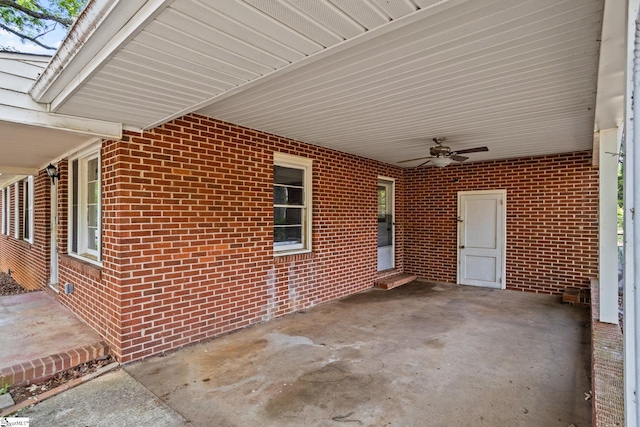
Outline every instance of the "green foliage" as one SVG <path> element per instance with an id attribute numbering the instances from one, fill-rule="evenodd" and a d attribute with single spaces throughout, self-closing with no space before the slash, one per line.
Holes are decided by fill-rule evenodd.
<path id="1" fill-rule="evenodd" d="M 44 44 L 40 39 L 45 35 L 59 28 L 69 28 L 87 0 L 0 0 L 0 28 L 20 37 L 23 43 L 28 42 L 33 43 L 48 49 L 56 49 Z M 5 50 L 1 45 L 0 50 Z"/>
<path id="2" fill-rule="evenodd" d="M 9 386 L 9 385 L 5 383 L 0 389 L 0 395 L 2 395 L 8 392 Z"/>
<path id="3" fill-rule="evenodd" d="M 624 163 L 619 163 L 618 172 L 618 205 L 619 207 L 623 207 L 623 183 L 624 167 Z"/>
<path id="4" fill-rule="evenodd" d="M 618 176 L 617 199 L 618 203 L 617 210 L 617 216 L 618 230 L 623 230 L 624 208 L 623 187 L 624 166 L 624 162 L 620 162 L 618 168 Z"/>

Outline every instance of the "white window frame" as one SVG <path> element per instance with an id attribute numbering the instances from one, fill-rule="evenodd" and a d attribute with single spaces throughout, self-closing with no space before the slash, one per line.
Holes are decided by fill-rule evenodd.
<path id="1" fill-rule="evenodd" d="M 19 182 L 14 182 L 14 197 L 15 201 L 14 206 L 14 235 L 15 239 L 19 239 L 20 223 L 19 199 Z"/>
<path id="2" fill-rule="evenodd" d="M 22 181 L 23 185 L 23 239 L 32 245 L 34 242 L 34 176 L 30 176 Z M 25 236 L 25 230 L 29 229 L 29 236 Z"/>
<path id="3" fill-rule="evenodd" d="M 69 159 L 68 210 L 68 254 L 99 266 L 101 266 L 102 231 L 102 184 L 101 180 L 102 170 L 100 148 L 93 147 L 82 152 Z M 92 250 L 88 248 L 88 216 L 87 166 L 88 162 L 94 159 L 98 159 L 98 195 L 97 232 L 97 250 Z M 78 222 L 77 228 L 74 228 L 74 212 L 73 199 L 74 185 L 76 178 L 73 174 L 73 162 L 78 161 L 78 212 L 76 217 Z M 74 246 L 77 246 L 77 252 L 73 251 Z M 74 229 L 77 229 L 77 235 L 74 235 Z"/>
<path id="4" fill-rule="evenodd" d="M 5 188 L 5 234 L 6 236 L 10 236 L 11 213 L 11 190 L 10 186 L 9 186 Z"/>
<path id="5" fill-rule="evenodd" d="M 273 244 L 274 256 L 282 256 L 303 253 L 307 253 L 312 251 L 312 181 L 313 175 L 312 170 L 313 160 L 308 158 L 287 154 L 274 152 L 274 166 L 279 166 L 304 170 L 303 184 L 304 188 L 303 193 L 302 222 L 302 243 L 293 245 L 277 245 L 274 240 Z M 275 230 L 275 224 L 273 226 Z"/>
<path id="6" fill-rule="evenodd" d="M 0 195 L 2 203 L 2 215 L 1 232 L 3 235 L 7 234 L 6 227 L 6 207 L 5 188 L 1 188 L 3 189 L 0 189 Z"/>

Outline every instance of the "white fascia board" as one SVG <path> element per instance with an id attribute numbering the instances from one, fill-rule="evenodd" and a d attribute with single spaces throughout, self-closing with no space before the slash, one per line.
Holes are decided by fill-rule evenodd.
<path id="1" fill-rule="evenodd" d="M 86 8 L 78 18 L 62 45 L 45 70 L 32 87 L 30 93 L 37 102 L 48 103 L 51 111 L 55 111 L 111 59 L 121 48 L 138 34 L 154 18 L 173 2 L 173 0 L 95 0 L 88 3 Z"/>
<path id="2" fill-rule="evenodd" d="M 25 109 L 12 107 L 4 105 L 0 105 L 0 121 L 29 125 L 76 133 L 99 137 L 107 139 L 113 139 L 118 140 L 122 138 L 122 124 L 92 119 L 76 117 Z"/>
<path id="3" fill-rule="evenodd" d="M 625 81 L 626 53 L 624 47 L 626 43 L 626 0 L 605 0 L 602 23 L 596 99 L 594 130 L 616 129 L 623 125 L 625 110 Z"/>

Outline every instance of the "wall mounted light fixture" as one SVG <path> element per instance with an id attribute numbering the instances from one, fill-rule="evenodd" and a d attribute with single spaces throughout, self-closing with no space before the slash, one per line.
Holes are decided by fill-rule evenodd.
<path id="1" fill-rule="evenodd" d="M 60 174 L 56 166 L 55 166 L 50 163 L 45 169 L 47 173 L 47 174 L 52 180 L 52 184 L 56 185 L 55 184 L 55 180 L 60 178 Z"/>

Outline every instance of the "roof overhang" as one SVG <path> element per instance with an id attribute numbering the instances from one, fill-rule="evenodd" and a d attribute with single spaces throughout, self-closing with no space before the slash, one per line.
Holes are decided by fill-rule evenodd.
<path id="1" fill-rule="evenodd" d="M 208 3 L 198 0 L 96 0 L 89 2 L 57 54 L 29 92 L 57 114 L 123 124 L 125 128 L 148 129 L 190 112 L 198 113 L 388 163 L 424 155 L 433 137 L 446 136 L 454 150 L 486 145 L 491 151 L 473 154 L 472 161 L 591 149 L 593 131 L 620 125 L 623 112 L 623 57 L 625 0 L 428 0 L 364 1 L 328 0 L 324 2 L 241 0 Z"/>
<path id="2" fill-rule="evenodd" d="M 35 80 L 49 61 L 51 57 L 10 53 L 0 53 L 0 188 L 24 176 L 36 173 L 50 162 L 55 160 L 77 147 L 103 138 L 118 139 L 122 137 L 122 124 L 95 119 L 48 112 L 48 106 L 34 101 L 28 93 Z"/>
<path id="3" fill-rule="evenodd" d="M 598 76 L 594 130 L 597 131 L 621 127 L 624 122 L 625 100 L 624 102 L 625 90 L 626 43 L 627 30 L 626 26 L 627 0 L 606 0 L 604 8 L 601 42 L 598 70 Z"/>

